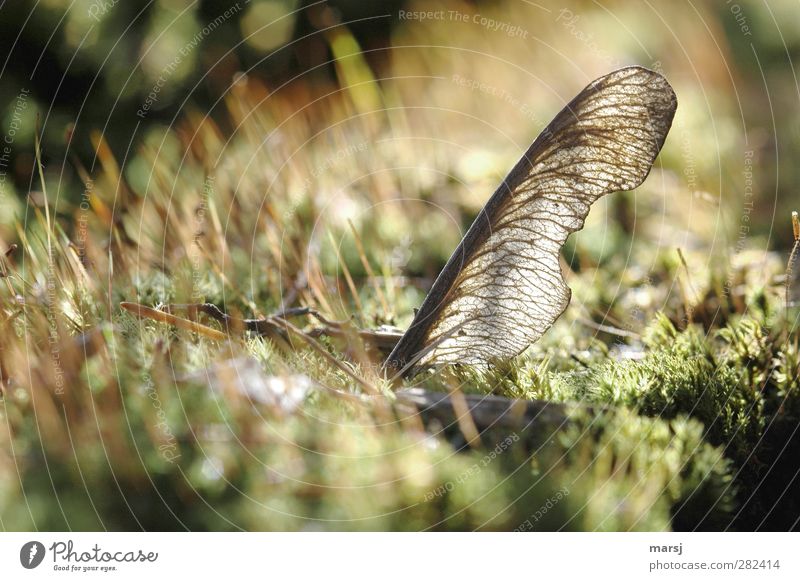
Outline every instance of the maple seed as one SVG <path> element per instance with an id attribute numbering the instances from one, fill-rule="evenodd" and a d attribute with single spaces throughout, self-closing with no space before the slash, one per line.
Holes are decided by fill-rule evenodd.
<path id="1" fill-rule="evenodd" d="M 442 270 L 409 327 L 383 366 L 386 372 L 408 375 L 420 366 L 456 363 L 473 364 L 517 355 L 545 333 L 568 305 L 571 294 L 560 271 L 559 253 L 569 234 L 581 229 L 592 203 L 605 194 L 635 188 L 645 180 L 670 128 L 677 105 L 676 95 L 667 81 L 658 73 L 639 67 L 627 67 L 593 81 L 570 102 L 540 134 L 490 198 Z"/>

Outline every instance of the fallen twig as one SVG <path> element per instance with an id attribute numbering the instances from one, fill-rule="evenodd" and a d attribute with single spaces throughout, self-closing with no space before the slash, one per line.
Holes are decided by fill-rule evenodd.
<path id="1" fill-rule="evenodd" d="M 229 338 L 229 335 L 209 327 L 184 318 L 178 317 L 170 313 L 131 302 L 123 302 L 119 304 L 125 310 L 143 318 L 148 318 L 160 322 L 173 325 L 179 328 L 197 333 L 217 341 L 223 341 Z"/>

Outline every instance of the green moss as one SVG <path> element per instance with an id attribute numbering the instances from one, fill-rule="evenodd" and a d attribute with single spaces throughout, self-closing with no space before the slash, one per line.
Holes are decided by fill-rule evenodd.
<path id="1" fill-rule="evenodd" d="M 518 358 L 482 366 L 428 371 L 407 382 L 428 389 L 561 402 L 571 411 L 564 423 L 481 435 L 481 446 L 466 447 L 461 428 L 398 418 L 388 383 L 374 375 L 379 362 L 359 360 L 360 347 L 310 333 L 337 363 L 295 340 L 290 348 L 253 336 L 220 344 L 157 322 L 138 320 L 117 307 L 122 300 L 154 305 L 202 297 L 239 316 L 259 316 L 289 306 L 312 306 L 329 319 L 349 318 L 364 328 L 389 320 L 406 325 L 458 240 L 457 224 L 469 224 L 482 202 L 478 188 L 464 203 L 452 204 L 465 189 L 455 181 L 464 157 L 443 155 L 436 141 L 383 140 L 380 117 L 366 125 L 339 122 L 352 117 L 347 103 L 303 104 L 303 115 L 286 115 L 297 107 L 276 94 L 247 120 L 228 142 L 211 125 L 194 126 L 191 118 L 170 136 L 172 152 L 189 151 L 178 172 L 171 154 L 161 159 L 150 146 L 135 154 L 134 165 L 158 177 L 138 197 L 114 175 L 97 175 L 94 195 L 115 212 L 110 222 L 99 204 L 80 221 L 55 208 L 50 226 L 36 209 L 16 231 L 20 248 L 6 257 L 1 309 L 9 331 L 0 336 L 0 523 L 7 529 L 396 530 L 627 530 L 796 528 L 800 510 L 800 379 L 796 310 L 785 310 L 771 281 L 783 272 L 785 257 L 758 249 L 757 263 L 742 244 L 730 261 L 709 260 L 700 244 L 683 256 L 662 247 L 663 214 L 647 210 L 633 228 L 624 218 L 637 196 L 609 198 L 612 234 L 603 250 L 592 243 L 609 227 L 602 219 L 567 244 L 573 303 L 543 338 Z M 215 368 L 246 360 L 263 380 L 298 377 L 315 386 L 296 409 L 285 411 L 252 399 L 230 373 L 221 379 Z M 320 171 L 334 144 L 376 143 L 368 155 L 353 155 Z M 389 108 L 408 112 L 410 125 L 431 123 L 426 109 Z M 209 172 L 215 180 L 201 221 L 197 211 Z M 396 197 L 394 192 L 427 191 L 424 205 Z M 231 94 L 230 111 L 248 112 L 247 100 Z M 327 127 L 325 140 L 308 140 L 315 132 L 311 118 Z M 355 378 L 374 384 L 382 395 L 370 398 Z M 265 149 L 263 135 L 279 134 L 281 143 Z M 318 328 L 319 320 L 297 318 L 297 327 Z M 76 240 L 87 252 L 85 265 L 75 259 Z M 348 219 L 362 239 L 363 258 Z M 386 128 L 406 126 L 387 117 Z M 114 167 L 106 151 L 100 166 Z M 49 201 L 64 194 L 50 189 Z"/>

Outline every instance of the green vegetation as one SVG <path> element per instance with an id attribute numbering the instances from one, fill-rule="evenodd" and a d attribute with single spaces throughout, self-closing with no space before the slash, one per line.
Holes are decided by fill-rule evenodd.
<path id="1" fill-rule="evenodd" d="M 435 529 L 513 529 L 620 530 L 789 528 L 800 512 L 793 490 L 798 464 L 798 339 L 781 305 L 781 288 L 752 286 L 764 272 L 731 267 L 742 296 L 715 292 L 717 277 L 693 281 L 680 263 L 665 256 L 645 286 L 632 281 L 613 296 L 597 291 L 627 277 L 625 269 L 586 269 L 570 278 L 578 300 L 545 338 L 522 357 L 485 368 L 457 368 L 414 378 L 426 388 L 575 403 L 562 426 L 538 426 L 484 437 L 483 446 L 455 451 L 453 439 L 431 433 L 393 408 L 391 387 L 373 371 L 381 359 L 360 349 L 358 339 L 313 339 L 340 364 L 334 364 L 293 335 L 217 342 L 157 322 L 138 319 L 117 307 L 124 298 L 147 304 L 208 299 L 233 312 L 247 312 L 252 304 L 276 306 L 304 272 L 308 281 L 300 290 L 300 304 L 341 305 L 348 286 L 334 275 L 347 272 L 357 293 L 348 299 L 359 327 L 394 319 L 384 306 L 403 312 L 421 295 L 392 273 L 386 245 L 377 242 L 362 256 L 349 225 L 339 225 L 341 263 L 322 253 L 319 266 L 300 266 L 313 258 L 302 240 L 307 200 L 301 199 L 295 212 L 280 209 L 277 193 L 261 216 L 246 208 L 259 200 L 239 194 L 224 237 L 217 216 L 226 202 L 225 168 L 205 179 L 192 160 L 173 170 L 187 194 L 181 207 L 169 209 L 167 196 L 144 199 L 131 191 L 124 211 L 110 222 L 115 232 L 108 250 L 101 245 L 103 195 L 97 187 L 82 252 L 57 219 L 40 211 L 21 240 L 24 260 L 6 265 L 5 335 L 3 348 L 2 523 L 8 529 Z M 701 300 L 664 301 L 665 308 L 639 313 L 649 322 L 642 332 L 622 332 L 607 322 L 623 319 L 629 295 L 662 294 L 669 280 Z M 284 277 L 270 268 L 250 270 L 242 241 L 257 223 L 262 231 L 252 241 L 253 254 L 283 259 Z M 689 323 L 686 313 L 701 321 L 709 309 L 725 307 L 724 325 Z M 300 397 L 282 405 L 262 395 L 299 388 Z M 601 312 L 606 320 L 580 322 L 581 311 Z M 365 393 L 365 385 L 382 394 L 362 401 L 346 397 Z M 327 318 L 343 318 L 340 307 L 321 308 Z M 311 332 L 320 327 L 311 318 L 294 321 Z M 515 442 L 492 456 L 494 440 Z M 228 260 L 224 267 L 210 255 L 211 248 Z M 269 234 L 277 231 L 287 242 L 279 246 Z"/>
<path id="2" fill-rule="evenodd" d="M 470 36 L 468 51 L 430 48 L 433 22 L 400 30 L 393 42 L 404 47 L 379 81 L 346 26 L 325 37 L 335 55 L 335 83 L 298 81 L 275 92 L 255 75 L 241 75 L 211 117 L 189 107 L 174 125 L 144 123 L 129 151 L 111 147 L 98 132 L 93 135 L 94 164 L 67 159 L 68 188 L 58 164 L 37 164 L 32 188 L 1 217 L 0 232 L 9 250 L 0 260 L 0 530 L 428 530 L 788 530 L 800 517 L 800 423 L 798 309 L 783 304 L 787 251 L 769 250 L 763 227 L 741 237 L 743 145 L 737 138 L 718 144 L 740 114 L 736 108 L 717 107 L 714 118 L 697 112 L 708 94 L 715 107 L 724 91 L 701 88 L 665 50 L 664 73 L 676 87 L 680 102 L 676 124 L 648 181 L 634 193 L 615 194 L 598 203 L 563 255 L 573 303 L 544 338 L 518 358 L 488 366 L 427 371 L 397 387 L 378 374 L 381 354 L 358 338 L 356 331 L 407 325 L 430 284 L 499 179 L 543 124 L 586 81 L 550 68 L 538 72 L 560 89 L 551 93 L 506 61 L 519 50 L 486 34 Z M 566 407 L 566 421 L 489 432 L 468 447 L 464 426 L 425 425 L 396 404 L 396 390 L 410 387 L 550 401 Z M 258 317 L 294 307 L 312 307 L 325 321 L 304 314 L 289 319 L 302 333 L 277 329 L 264 338 L 235 329 L 227 342 L 132 315 L 118 306 L 125 300 L 148 306 L 208 302 L 235 316 Z M 464 89 L 452 76 L 485 71 L 518 102 Z M 576 42 L 560 25 L 542 29 L 542 44 Z M 506 7 L 492 17 L 522 22 L 521 8 Z M 779 240 L 792 237 L 788 217 L 778 213 Z M 591 53 L 585 70 L 608 71 L 607 62 Z M 775 208 L 764 201 L 752 215 L 770 216 Z M 676 26 L 690 35 L 702 18 Z M 221 324 L 201 315 L 200 323 L 221 330 Z M 698 32 L 699 51 L 713 52 Z M 344 322 L 336 334 L 324 321 Z M 686 183 L 689 162 L 697 175 Z"/>

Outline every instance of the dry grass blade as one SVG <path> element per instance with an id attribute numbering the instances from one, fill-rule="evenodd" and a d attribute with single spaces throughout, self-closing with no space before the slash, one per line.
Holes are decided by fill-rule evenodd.
<path id="1" fill-rule="evenodd" d="M 350 271 L 346 263 L 342 257 L 337 244 L 336 244 L 332 234 L 329 231 L 329 236 L 332 247 L 336 255 L 337 263 L 341 265 L 343 274 L 350 293 L 353 298 L 359 316 L 363 316 L 363 307 Z"/>
<path id="2" fill-rule="evenodd" d="M 209 327 L 184 318 L 179 317 L 172 314 L 135 303 L 129 302 L 123 302 L 119 305 L 127 311 L 141 318 L 147 318 L 159 322 L 172 325 L 185 330 L 197 333 L 215 341 L 224 341 L 228 339 L 229 335 Z"/>
<path id="3" fill-rule="evenodd" d="M 388 317 L 389 311 L 390 313 L 389 305 L 366 255 L 361 239 L 354 225 L 348 220 L 349 226 L 353 234 L 360 259 L 365 270 L 380 302 L 383 310 L 384 318 Z"/>
<path id="4" fill-rule="evenodd" d="M 796 305 L 796 300 L 797 288 L 797 273 L 795 268 L 800 245 L 800 219 L 797 212 L 793 210 L 792 215 L 792 220 L 794 243 L 789 258 L 786 269 L 785 284 L 785 305 L 787 308 Z"/>

